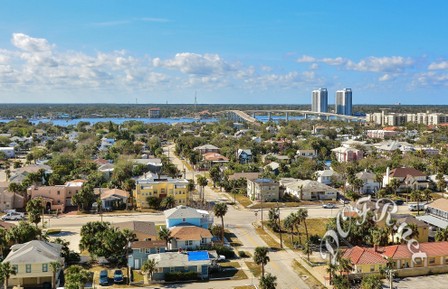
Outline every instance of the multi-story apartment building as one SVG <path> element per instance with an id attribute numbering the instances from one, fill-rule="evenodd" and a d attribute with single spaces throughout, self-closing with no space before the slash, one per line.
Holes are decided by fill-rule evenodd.
<path id="1" fill-rule="evenodd" d="M 32 199 L 37 198 L 42 198 L 42 204 L 46 210 L 58 210 L 61 212 L 63 212 L 67 206 L 75 206 L 72 202 L 72 197 L 80 191 L 85 181 L 86 180 L 75 180 L 68 182 L 64 185 L 46 186 L 32 186 L 27 189 L 27 193 Z"/>
<path id="2" fill-rule="evenodd" d="M 248 197 L 252 200 L 263 201 L 274 201 L 279 199 L 279 184 L 272 179 L 260 178 L 253 180 L 247 180 L 247 193 Z"/>
<path id="3" fill-rule="evenodd" d="M 148 109 L 148 114 L 149 118 L 159 118 L 161 117 L 160 112 L 160 108 L 152 108 Z"/>
<path id="4" fill-rule="evenodd" d="M 177 205 L 186 205 L 189 198 L 188 189 L 188 180 L 184 179 L 162 178 L 164 179 L 150 179 L 138 180 L 136 184 L 136 189 L 133 191 L 136 202 L 136 206 L 139 208 L 149 208 L 147 200 L 148 197 L 156 197 L 160 199 L 164 199 L 168 196 L 173 196 Z"/>
<path id="5" fill-rule="evenodd" d="M 335 103 L 335 113 L 343 115 L 352 115 L 352 92 L 351 88 L 345 88 L 336 92 Z"/>
<path id="6" fill-rule="evenodd" d="M 313 90 L 312 93 L 312 104 L 311 111 L 318 112 L 328 112 L 328 92 L 326 88 L 318 88 L 320 89 Z"/>
<path id="7" fill-rule="evenodd" d="M 430 112 L 422 113 L 409 114 L 399 113 L 390 113 L 386 114 L 383 110 L 383 112 L 379 113 L 366 114 L 366 121 L 380 125 L 401 126 L 405 125 L 407 123 L 412 123 L 428 125 L 437 125 L 445 123 L 448 123 L 448 114 L 436 113 L 428 113 Z"/>

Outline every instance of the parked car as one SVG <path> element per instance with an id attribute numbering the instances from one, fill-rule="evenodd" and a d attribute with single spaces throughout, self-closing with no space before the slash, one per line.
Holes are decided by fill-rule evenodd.
<path id="1" fill-rule="evenodd" d="M 221 262 L 226 260 L 226 257 L 223 255 L 219 255 L 217 259 L 218 262 Z"/>
<path id="2" fill-rule="evenodd" d="M 99 283 L 100 285 L 107 286 L 109 284 L 108 277 L 108 271 L 106 270 L 102 270 L 99 275 Z"/>
<path id="3" fill-rule="evenodd" d="M 425 208 L 426 204 L 418 204 L 420 205 L 414 204 L 412 204 L 408 206 L 408 209 L 411 211 L 416 211 L 420 210 L 421 211 L 425 210 Z"/>
<path id="4" fill-rule="evenodd" d="M 122 270 L 118 269 L 114 271 L 114 283 L 122 283 L 124 280 L 123 274 Z"/>
<path id="5" fill-rule="evenodd" d="M 327 209 L 331 209 L 336 208 L 336 205 L 331 203 L 327 203 L 329 204 L 323 204 L 322 207 Z"/>
<path id="6" fill-rule="evenodd" d="M 349 200 L 342 198 L 339 199 L 339 200 L 341 204 L 349 204 L 350 203 Z"/>
<path id="7" fill-rule="evenodd" d="M 24 213 L 16 212 L 8 212 L 8 213 L 1 217 L 3 221 L 10 220 L 15 221 L 19 220 L 23 220 L 25 217 Z"/>
<path id="8" fill-rule="evenodd" d="M 399 200 L 395 200 L 395 204 L 398 205 L 403 205 L 404 204 L 404 200 L 398 199 Z"/>

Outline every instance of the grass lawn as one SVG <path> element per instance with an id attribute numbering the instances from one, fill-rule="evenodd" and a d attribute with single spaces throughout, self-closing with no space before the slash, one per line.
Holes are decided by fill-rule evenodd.
<path id="1" fill-rule="evenodd" d="M 252 204 L 252 201 L 247 197 L 243 195 L 239 194 L 232 194 L 228 193 L 230 199 L 233 200 L 235 195 L 235 200 L 241 204 L 242 206 L 247 207 Z"/>
<path id="2" fill-rule="evenodd" d="M 292 260 L 292 266 L 294 270 L 303 280 L 310 288 L 317 289 L 325 289 L 326 287 L 321 284 L 313 275 L 296 260 Z M 308 278 L 303 278 L 302 276 L 306 276 Z"/>
<path id="3" fill-rule="evenodd" d="M 255 262 L 249 261 L 245 261 L 245 262 L 249 269 L 255 277 L 259 277 L 261 274 L 261 266 L 256 264 Z"/>
<path id="4" fill-rule="evenodd" d="M 280 250 L 281 249 L 279 243 L 276 242 L 265 230 L 260 227 L 256 227 L 256 231 L 257 233 L 263 240 L 267 245 L 269 247 L 272 249 L 276 250 Z"/>
<path id="5" fill-rule="evenodd" d="M 240 246 L 242 246 L 242 244 L 236 236 L 236 235 L 228 230 L 225 230 L 224 234 L 225 238 L 229 241 L 231 246 L 235 247 Z"/>
<path id="6" fill-rule="evenodd" d="M 238 262 L 226 262 L 224 263 L 220 263 L 222 270 L 223 271 L 219 272 L 210 273 L 210 278 L 230 278 L 233 280 L 241 280 L 249 278 L 246 275 L 243 270 L 242 271 Z"/>
<path id="7" fill-rule="evenodd" d="M 325 234 L 326 230 L 326 226 L 330 221 L 330 219 L 324 218 L 317 218 L 313 219 L 307 219 L 306 221 L 308 229 L 309 236 L 313 235 L 317 235 L 321 237 Z M 282 237 L 284 245 L 294 250 L 291 240 L 291 236 L 288 231 L 283 230 Z M 305 230 L 304 226 L 300 226 L 299 230 L 301 237 L 302 244 L 305 242 L 306 238 Z M 279 237 L 279 233 L 272 231 L 267 225 L 267 220 L 265 226 L 266 230 L 269 230 Z M 296 231 L 293 236 L 294 241 L 299 241 L 299 236 Z M 283 220 L 282 225 L 283 227 Z"/>

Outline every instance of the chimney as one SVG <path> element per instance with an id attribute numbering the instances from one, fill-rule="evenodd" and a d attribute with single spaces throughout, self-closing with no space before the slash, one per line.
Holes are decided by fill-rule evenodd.
<path id="1" fill-rule="evenodd" d="M 378 252 L 378 245 L 376 244 L 374 244 L 374 251 L 377 252 Z"/>

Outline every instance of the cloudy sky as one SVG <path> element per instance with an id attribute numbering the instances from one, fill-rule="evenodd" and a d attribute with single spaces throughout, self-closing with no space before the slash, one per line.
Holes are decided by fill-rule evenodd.
<path id="1" fill-rule="evenodd" d="M 279 103 L 302 104 L 310 103 L 311 90 L 320 87 L 328 87 L 331 104 L 335 90 L 351 86 L 355 104 L 448 104 L 448 18 L 445 14 L 448 9 L 448 1 L 441 0 L 425 1 L 387 0 L 365 1 L 354 0 L 272 1 L 248 0 L 236 1 L 170 0 L 150 1 L 87 0 L 67 1 L 14 1 L 1 1 L 0 18 L 0 103 L 37 102 L 82 103 L 193 103 L 196 92 L 199 103 Z"/>

